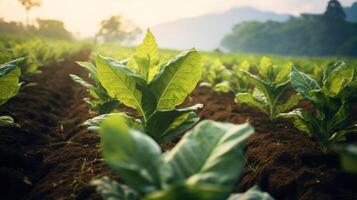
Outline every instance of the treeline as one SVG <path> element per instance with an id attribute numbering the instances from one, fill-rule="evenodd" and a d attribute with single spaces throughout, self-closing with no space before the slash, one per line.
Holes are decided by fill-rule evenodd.
<path id="1" fill-rule="evenodd" d="M 37 24 L 35 25 L 26 26 L 21 23 L 17 22 L 7 22 L 0 18 L 0 34 L 3 38 L 5 34 L 6 35 L 12 35 L 17 34 L 15 35 L 32 36 L 37 36 L 55 39 L 71 40 L 73 37 L 72 33 L 67 30 L 66 29 L 63 22 L 61 21 L 55 20 L 51 20 L 37 19 Z"/>
<path id="2" fill-rule="evenodd" d="M 304 14 L 299 17 L 291 17 L 287 22 L 276 22 L 272 21 L 264 22 L 246 22 L 235 26 L 232 33 L 228 34 L 222 41 L 222 46 L 227 49 L 234 52 L 256 53 L 267 54 L 298 55 L 323 56 L 334 55 L 357 56 L 357 23 L 352 23 L 345 20 L 346 16 L 340 3 L 336 0 L 331 0 L 324 15 L 318 15 Z"/>

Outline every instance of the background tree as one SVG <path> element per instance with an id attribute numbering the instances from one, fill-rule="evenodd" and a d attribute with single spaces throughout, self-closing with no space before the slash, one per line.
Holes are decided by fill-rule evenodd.
<path id="1" fill-rule="evenodd" d="M 66 29 L 63 22 L 61 21 L 55 20 L 51 20 L 37 19 L 38 27 L 37 33 L 40 35 L 47 37 L 59 39 L 72 39 L 72 34 L 67 30 Z"/>
<path id="2" fill-rule="evenodd" d="M 19 0 L 20 3 L 25 7 L 26 11 L 26 26 L 30 25 L 29 24 L 29 14 L 30 10 L 34 8 L 35 7 L 37 7 L 41 6 L 42 0 Z"/>
<path id="3" fill-rule="evenodd" d="M 354 23 L 345 21 L 345 14 L 340 3 L 336 0 L 331 0 L 324 15 L 303 14 L 299 17 L 291 17 L 288 21 L 282 22 L 266 21 L 268 22 L 247 22 L 236 25 L 230 33 L 223 38 L 221 45 L 230 51 L 248 53 L 272 54 L 293 55 L 322 56 L 340 55 L 357 56 L 357 23 Z"/>
<path id="4" fill-rule="evenodd" d="M 125 42 L 129 43 L 135 40 L 136 36 L 141 33 L 141 30 L 134 24 L 130 21 L 125 19 L 123 16 L 119 15 L 115 16 L 113 16 L 108 19 L 101 21 L 100 26 L 100 28 L 96 35 L 96 40 L 101 37 L 105 42 L 116 43 L 123 43 Z"/>
<path id="5" fill-rule="evenodd" d="M 346 19 L 346 15 L 343 9 L 343 8 L 338 0 L 330 0 L 328 4 L 327 8 L 323 16 L 324 16 L 324 18 L 330 21 L 344 21 Z"/>

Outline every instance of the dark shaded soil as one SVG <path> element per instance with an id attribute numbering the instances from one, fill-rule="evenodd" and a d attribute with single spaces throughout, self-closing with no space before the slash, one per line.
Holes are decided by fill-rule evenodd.
<path id="1" fill-rule="evenodd" d="M 75 60 L 88 60 L 88 53 L 83 53 L 57 65 L 44 68 L 42 73 L 34 75 L 29 79 L 29 83 L 38 83 L 34 86 L 24 87 L 18 95 L 12 99 L 1 108 L 0 114 L 12 116 L 19 125 L 13 127 L 0 129 L 0 178 L 1 182 L 0 193 L 0 199 L 74 199 L 83 192 L 86 185 L 96 174 L 105 175 L 107 171 L 98 155 L 98 147 L 99 140 L 96 134 L 87 131 L 78 125 L 89 118 L 93 117 L 88 111 L 89 109 L 82 99 L 87 95 L 86 91 L 80 86 L 74 83 L 69 77 L 69 73 L 86 76 L 86 72 L 76 65 Z"/>
<path id="2" fill-rule="evenodd" d="M 97 134 L 88 131 L 79 125 L 84 121 L 94 116 L 82 99 L 88 95 L 83 88 L 70 80 L 68 74 L 72 73 L 82 76 L 86 76 L 86 72 L 74 64 L 74 60 L 87 60 L 87 54 L 77 56 L 55 66 L 44 68 L 42 73 L 31 77 L 30 81 L 39 85 L 23 88 L 20 94 L 8 102 L 5 106 L 0 109 L 0 114 L 6 114 L 14 117 L 19 126 L 4 129 L 0 129 L 0 178 L 1 182 L 0 193 L 0 199 L 100 199 L 93 188 L 88 184 L 94 177 L 106 175 L 112 176 L 100 158 L 99 147 L 99 139 Z M 270 193 L 277 199 L 357 199 L 357 177 L 341 173 L 337 155 L 325 155 L 321 153 L 318 144 L 296 130 L 290 122 L 285 120 L 270 121 L 258 110 L 235 104 L 232 95 L 214 93 L 210 88 L 198 87 L 186 101 L 184 105 L 192 105 L 196 103 L 204 103 L 204 108 L 199 111 L 200 118 L 237 123 L 251 122 L 256 130 L 256 134 L 249 139 L 246 150 L 246 165 L 244 174 L 236 190 L 244 191 L 257 183 L 264 190 Z M 306 102 L 302 102 L 301 106 L 311 109 L 310 105 Z M 173 143 L 162 148 L 171 149 Z M 122 108 L 127 111 L 132 112 L 129 108 Z"/>

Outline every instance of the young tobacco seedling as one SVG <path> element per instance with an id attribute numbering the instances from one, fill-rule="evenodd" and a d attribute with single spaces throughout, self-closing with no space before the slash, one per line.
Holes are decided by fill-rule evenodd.
<path id="1" fill-rule="evenodd" d="M 240 103 L 244 103 L 256 107 L 265 113 L 272 120 L 276 118 L 279 114 L 292 108 L 297 105 L 301 98 L 301 96 L 297 94 L 292 95 L 285 103 L 281 103 L 282 99 L 286 93 L 290 86 L 290 81 L 289 77 L 292 65 L 290 63 L 286 66 L 279 66 L 273 65 L 271 60 L 267 57 L 263 57 L 258 68 L 259 75 L 253 74 L 245 70 L 242 70 L 249 82 L 254 85 L 254 89 L 250 92 L 236 94 L 236 101 Z"/>
<path id="2" fill-rule="evenodd" d="M 204 82 L 201 83 L 201 86 L 207 86 L 211 87 L 214 91 L 222 93 L 234 92 L 233 93 L 248 91 L 249 83 L 247 83 L 246 79 L 243 75 L 243 72 L 240 70 L 249 70 L 250 65 L 246 60 L 239 65 L 235 65 L 231 70 L 227 68 L 223 65 L 221 61 L 217 59 L 214 63 L 205 67 L 203 72 L 202 79 Z"/>
<path id="3" fill-rule="evenodd" d="M 10 62 L 0 65 L 0 106 L 4 104 L 11 98 L 17 94 L 21 85 L 21 83 L 19 83 L 19 78 L 21 74 L 20 68 L 18 66 L 19 62 L 20 62 L 24 59 L 20 59 L 14 60 Z M 11 117 L 7 116 L 0 116 L 0 127 L 7 126 L 13 124 L 14 120 Z"/>
<path id="4" fill-rule="evenodd" d="M 231 89 L 229 81 L 232 75 L 230 71 L 225 67 L 219 59 L 216 59 L 212 64 L 205 66 L 202 74 L 202 78 L 203 82 L 199 85 L 203 86 L 207 86 L 211 87 L 214 91 L 223 93 L 227 93 L 232 90 Z"/>
<path id="5" fill-rule="evenodd" d="M 230 83 L 231 91 L 235 94 L 244 92 L 248 91 L 251 86 L 251 85 L 247 79 L 243 70 L 245 71 L 249 71 L 251 66 L 249 62 L 248 61 L 244 61 L 238 65 L 234 65 L 232 69 L 232 75 L 229 81 Z"/>
<path id="6" fill-rule="evenodd" d="M 197 51 L 193 49 L 183 52 L 169 61 L 164 65 L 161 64 L 155 39 L 152 33 L 148 30 L 143 42 L 136 50 L 135 54 L 130 58 L 126 65 L 122 63 L 106 57 L 101 56 L 97 56 L 96 60 L 96 64 L 98 75 L 98 79 L 111 97 L 136 110 L 141 117 L 141 123 L 144 131 L 160 143 L 168 142 L 183 133 L 194 125 L 200 119 L 193 111 L 203 106 L 199 104 L 191 107 L 176 109 L 177 106 L 184 102 L 187 95 L 193 91 L 201 76 L 200 56 Z"/>
<path id="7" fill-rule="evenodd" d="M 323 152 L 326 152 L 328 147 L 333 143 L 344 140 L 347 134 L 357 131 L 357 125 L 351 126 L 351 111 L 351 105 L 354 101 L 352 96 L 356 93 L 357 87 L 356 69 L 348 66 L 343 62 L 338 62 L 335 64 L 330 66 L 325 70 L 321 85 L 315 80 L 308 75 L 293 68 L 291 74 L 291 83 L 295 90 L 302 95 L 305 99 L 309 100 L 316 109 L 316 113 L 310 113 L 303 109 L 296 109 L 291 112 L 282 114 L 280 115 L 281 117 L 292 118 L 297 128 L 306 133 L 311 137 L 317 140 L 320 144 Z"/>
<path id="8" fill-rule="evenodd" d="M 207 120 L 200 123 L 183 137 L 177 145 L 170 151 L 163 154 L 159 145 L 151 138 L 145 134 L 137 130 L 129 128 L 126 123 L 128 119 L 118 116 L 113 116 L 108 118 L 102 123 L 100 131 L 102 151 L 103 158 L 112 170 L 119 175 L 126 185 L 112 180 L 106 177 L 94 181 L 91 183 L 97 186 L 97 190 L 102 196 L 104 200 L 114 199 L 119 200 L 137 200 L 141 199 L 148 200 L 226 200 L 240 176 L 242 175 L 244 166 L 244 157 L 243 148 L 246 139 L 253 134 L 254 130 L 249 124 L 235 125 L 228 123 L 220 123 Z M 271 200 L 272 198 L 268 194 L 260 192 L 256 187 L 241 196 L 236 194 L 231 196 L 230 200 L 236 200 L 242 197 L 257 198 Z"/>
<path id="9" fill-rule="evenodd" d="M 98 79 L 98 73 L 96 68 L 92 63 L 86 62 L 77 62 L 80 66 L 86 69 L 89 73 L 88 77 L 92 80 L 93 84 L 87 82 L 80 77 L 76 75 L 70 74 L 70 77 L 76 82 L 84 86 L 92 97 L 93 98 L 85 98 L 84 101 L 88 103 L 90 106 L 91 110 L 99 112 L 101 114 L 106 114 L 111 112 L 115 109 L 120 105 L 119 101 L 109 96 L 107 92 Z"/>

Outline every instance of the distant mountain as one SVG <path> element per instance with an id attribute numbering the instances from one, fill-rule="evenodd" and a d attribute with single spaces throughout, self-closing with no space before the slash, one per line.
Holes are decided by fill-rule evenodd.
<path id="1" fill-rule="evenodd" d="M 211 50 L 218 47 L 222 38 L 231 30 L 235 24 L 245 21 L 265 21 L 269 20 L 282 21 L 289 19 L 289 15 L 263 11 L 248 7 L 238 7 L 222 13 L 214 14 L 209 14 L 191 18 L 188 18 L 162 24 L 152 27 L 152 29 L 159 43 L 160 47 L 165 48 L 185 49 L 194 47 L 203 50 Z"/>
<path id="2" fill-rule="evenodd" d="M 356 2 L 350 7 L 345 7 L 344 9 L 347 16 L 347 20 L 353 22 L 357 22 L 357 2 Z"/>

